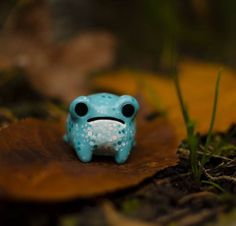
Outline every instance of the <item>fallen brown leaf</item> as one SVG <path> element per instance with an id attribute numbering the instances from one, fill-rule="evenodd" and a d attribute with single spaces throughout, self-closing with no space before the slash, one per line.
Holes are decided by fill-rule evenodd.
<path id="1" fill-rule="evenodd" d="M 40 200 L 42 201 L 65 200 L 76 198 L 82 198 L 105 194 L 139 184 L 143 180 L 152 176 L 159 170 L 177 164 L 175 135 L 172 128 L 165 119 L 160 118 L 150 121 L 138 120 L 138 125 L 137 144 L 132 153 L 127 163 L 122 165 L 117 165 L 112 159 L 96 158 L 90 163 L 86 164 L 79 161 L 74 152 L 68 145 L 63 142 L 62 138 L 64 131 L 64 123 L 59 123 L 29 119 L 18 122 L 0 131 L 0 198 Z"/>

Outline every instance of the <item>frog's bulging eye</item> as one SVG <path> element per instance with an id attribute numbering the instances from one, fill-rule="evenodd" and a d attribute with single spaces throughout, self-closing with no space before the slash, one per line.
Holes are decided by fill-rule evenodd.
<path id="1" fill-rule="evenodd" d="M 88 108 L 86 104 L 84 103 L 79 103 L 77 104 L 76 104 L 75 108 L 75 112 L 78 116 L 82 116 L 81 117 L 86 115 L 88 111 Z"/>
<path id="2" fill-rule="evenodd" d="M 131 104 L 125 104 L 122 108 L 122 113 L 125 117 L 129 117 L 133 116 L 134 112 L 135 114 L 135 109 L 133 105 Z"/>

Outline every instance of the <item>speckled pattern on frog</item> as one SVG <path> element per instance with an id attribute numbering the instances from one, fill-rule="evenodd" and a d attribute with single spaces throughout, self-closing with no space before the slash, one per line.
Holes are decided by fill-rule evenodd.
<path id="1" fill-rule="evenodd" d="M 135 142 L 135 136 L 136 130 L 135 121 L 135 117 L 139 108 L 139 105 L 137 101 L 134 97 L 127 95 L 119 96 L 108 93 L 99 93 L 88 96 L 81 96 L 72 101 L 70 105 L 66 128 L 67 132 L 64 137 L 64 140 L 73 146 L 79 159 L 83 162 L 87 162 L 91 161 L 93 155 L 111 155 L 115 157 L 115 161 L 120 164 L 125 162 L 127 160 L 130 153 Z"/>

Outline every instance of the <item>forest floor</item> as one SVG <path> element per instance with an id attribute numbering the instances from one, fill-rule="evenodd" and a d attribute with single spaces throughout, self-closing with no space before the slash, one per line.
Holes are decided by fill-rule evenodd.
<path id="1" fill-rule="evenodd" d="M 116 226 L 137 225 L 183 226 L 206 225 L 218 225 L 231 226 L 236 225 L 236 185 L 235 181 L 236 171 L 236 126 L 232 125 L 229 130 L 224 133 L 220 133 L 214 134 L 213 140 L 213 144 L 210 148 L 211 153 L 211 157 L 205 167 L 203 176 L 200 181 L 196 181 L 191 171 L 191 167 L 189 161 L 189 154 L 183 143 L 176 152 L 178 152 L 179 160 L 178 164 L 167 168 L 158 172 L 152 177 L 145 180 L 140 184 L 132 187 L 104 195 L 86 199 L 76 199 L 72 201 L 56 202 L 44 202 L 40 203 L 27 201 L 7 200 L 0 201 L 0 225 L 4 226 L 19 225 L 29 226 L 46 225 L 72 226 L 79 225 L 112 225 Z M 62 103 L 49 99 L 43 98 L 33 90 L 25 80 L 16 81 L 14 75 L 12 80 L 8 81 L 7 88 L 1 90 L 3 106 L 0 113 L 1 126 L 6 127 L 21 118 L 30 117 L 34 117 L 42 119 L 51 119 L 55 120 L 60 117 L 65 108 Z M 220 153 L 215 152 L 222 146 L 222 141 L 224 147 Z M 205 142 L 206 137 L 202 136 L 200 141 Z M 13 98 L 8 93 L 14 93 Z"/>
<path id="2" fill-rule="evenodd" d="M 236 225 L 235 212 L 236 201 L 235 197 L 236 187 L 230 180 L 221 179 L 219 183 L 205 184 L 196 183 L 190 170 L 189 162 L 185 159 L 181 159 L 178 165 L 158 172 L 153 178 L 148 179 L 139 185 L 116 193 L 105 196 L 60 203 L 38 203 L 22 202 L 1 202 L 0 209 L 1 225 L 41 225 L 59 225 L 63 226 L 84 225 L 169 225 L 183 226 L 198 225 Z M 235 175 L 235 159 L 231 161 L 226 161 L 216 157 L 211 160 L 208 170 L 216 175 L 222 173 L 222 170 L 227 171 L 229 176 Z"/>

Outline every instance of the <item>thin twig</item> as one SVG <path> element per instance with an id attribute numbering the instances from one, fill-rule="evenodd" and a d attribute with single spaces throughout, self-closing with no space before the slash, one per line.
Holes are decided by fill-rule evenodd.
<path id="1" fill-rule="evenodd" d="M 206 153 L 207 156 L 212 156 L 210 157 L 221 159 L 226 161 L 230 161 L 230 162 L 233 160 L 227 157 L 214 154 L 213 154 L 209 152 Z M 185 156 L 189 155 L 189 150 L 184 148 L 179 148 L 178 151 L 179 153 L 184 155 Z M 204 154 L 203 151 L 197 151 L 197 154 L 203 155 Z M 233 161 L 235 161 L 234 159 Z"/>
<path id="2" fill-rule="evenodd" d="M 231 176 L 224 175 L 220 176 L 213 176 L 208 173 L 206 169 L 203 169 L 203 171 L 206 177 L 207 177 L 211 180 L 213 181 L 226 180 L 232 182 L 236 184 L 236 178 Z"/>

